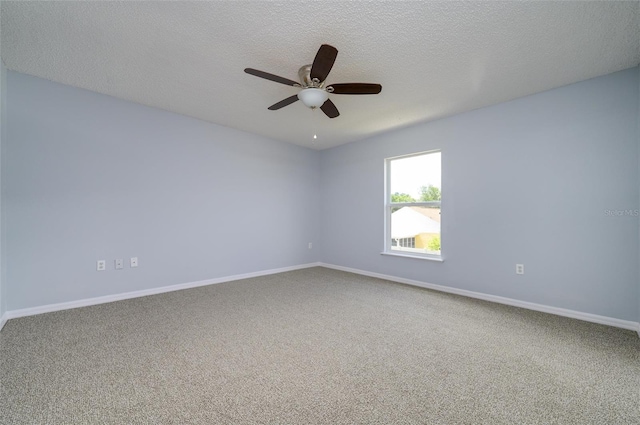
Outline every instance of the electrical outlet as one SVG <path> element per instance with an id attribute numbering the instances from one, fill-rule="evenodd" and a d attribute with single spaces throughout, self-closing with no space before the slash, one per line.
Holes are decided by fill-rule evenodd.
<path id="1" fill-rule="evenodd" d="M 116 259 L 115 262 L 115 269 L 123 269 L 123 259 Z"/>
<path id="2" fill-rule="evenodd" d="M 312 244 L 310 241 L 308 244 L 308 249 L 312 249 Z"/>
<path id="3" fill-rule="evenodd" d="M 130 267 L 133 268 L 138 267 L 138 258 L 136 257 L 131 257 L 130 260 Z"/>
<path id="4" fill-rule="evenodd" d="M 97 263 L 97 271 L 105 271 L 106 269 L 106 261 L 104 260 L 98 260 Z"/>
<path id="5" fill-rule="evenodd" d="M 524 273 L 524 264 L 516 264 L 516 274 L 523 275 Z"/>

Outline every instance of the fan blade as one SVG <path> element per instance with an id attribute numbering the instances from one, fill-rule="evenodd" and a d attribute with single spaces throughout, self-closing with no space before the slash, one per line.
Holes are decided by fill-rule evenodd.
<path id="1" fill-rule="evenodd" d="M 366 95 L 364 94 L 376 94 L 380 93 L 382 88 L 380 84 L 358 83 L 344 83 L 340 84 L 334 84 L 327 86 L 327 89 L 332 86 L 333 90 L 332 94 Z"/>
<path id="2" fill-rule="evenodd" d="M 296 94 L 285 99 L 272 105 L 267 109 L 272 110 L 277 110 L 289 105 L 297 101 L 299 99 L 298 98 L 297 94 Z"/>
<path id="3" fill-rule="evenodd" d="M 336 107 L 330 99 L 327 99 L 323 105 L 319 108 L 330 118 L 335 118 L 339 116 L 339 112 Z"/>
<path id="4" fill-rule="evenodd" d="M 313 62 L 310 72 L 311 79 L 317 78 L 319 82 L 323 82 L 327 77 L 336 59 L 338 51 L 335 47 L 329 45 L 323 44 L 318 51 Z"/>
<path id="5" fill-rule="evenodd" d="M 247 68 L 243 71 L 252 75 L 272 81 L 291 86 L 297 86 L 301 85 L 297 82 L 292 80 L 262 71 L 250 68 Z"/>

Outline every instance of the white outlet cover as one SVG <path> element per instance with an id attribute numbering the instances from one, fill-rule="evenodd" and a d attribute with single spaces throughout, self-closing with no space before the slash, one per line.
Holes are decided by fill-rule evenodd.
<path id="1" fill-rule="evenodd" d="M 131 257 L 130 260 L 130 267 L 133 268 L 138 267 L 138 258 L 136 257 Z"/>
<path id="2" fill-rule="evenodd" d="M 123 269 L 123 259 L 116 259 L 115 262 L 115 269 Z"/>
<path id="3" fill-rule="evenodd" d="M 106 261 L 104 260 L 98 260 L 97 263 L 97 271 L 105 271 L 106 269 Z"/>

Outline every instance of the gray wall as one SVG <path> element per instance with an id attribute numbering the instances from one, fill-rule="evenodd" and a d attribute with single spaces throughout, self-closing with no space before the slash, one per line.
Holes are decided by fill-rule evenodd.
<path id="1" fill-rule="evenodd" d="M 321 157 L 321 221 L 322 261 L 327 263 L 627 320 L 638 320 L 638 276 L 639 240 L 638 216 L 607 216 L 606 210 L 631 210 L 639 208 L 638 173 L 638 68 L 624 71 L 445 119 L 395 131 L 369 139 L 323 151 Z M 379 255 L 383 248 L 383 158 L 438 148 L 442 150 L 443 177 L 442 230 L 443 263 Z M 525 275 L 515 275 L 515 263 L 525 263 Z"/>
<path id="2" fill-rule="evenodd" d="M 628 320 L 640 320 L 639 217 L 607 215 L 605 210 L 620 211 L 640 208 L 638 105 L 640 74 L 636 68 L 430 123 L 426 123 L 321 152 L 317 152 L 10 71 L 0 94 L 9 103 L 8 116 L 0 119 L 2 151 L 2 255 L 1 303 L 11 310 L 313 262 L 318 261 Z M 436 148 L 443 150 L 443 263 L 383 256 L 383 158 Z M 107 272 L 95 272 L 96 259 L 107 259 Z M 114 258 L 125 258 L 125 270 L 113 270 Z M 127 259 L 138 255 L 141 267 L 130 270 Z M 515 276 L 515 262 L 525 263 L 526 275 Z M 307 242 L 314 242 L 314 250 L 307 250 Z"/>
<path id="3" fill-rule="evenodd" d="M 2 196 L 0 195 L 0 320 L 6 310 L 6 302 L 5 255 L 5 230 L 3 209 L 4 205 L 2 201 Z M 1 177 L 2 163 L 4 159 L 2 152 L 4 148 L 6 129 L 6 79 L 7 71 L 0 59 L 0 193 L 3 182 Z"/>
<path id="4" fill-rule="evenodd" d="M 319 152 L 303 148 L 13 72 L 8 72 L 8 131 L 3 154 L 2 182 L 5 186 L 7 309 L 11 310 L 297 265 L 318 261 L 316 251 L 307 249 L 308 242 L 316 242 L 318 218 Z M 107 259 L 107 272 L 96 272 L 97 259 Z M 125 258 L 125 270 L 114 270 L 113 259 Z M 141 266 L 129 269 L 128 258 L 137 255 Z"/>

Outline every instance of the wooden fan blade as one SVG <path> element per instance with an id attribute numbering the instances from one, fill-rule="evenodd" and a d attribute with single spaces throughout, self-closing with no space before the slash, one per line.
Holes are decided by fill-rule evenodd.
<path id="1" fill-rule="evenodd" d="M 322 83 L 327 77 L 336 59 L 338 51 L 335 47 L 325 44 L 323 44 L 319 49 L 313 62 L 310 72 L 311 79 L 317 78 Z"/>
<path id="2" fill-rule="evenodd" d="M 243 71 L 252 75 L 272 81 L 291 86 L 297 86 L 301 85 L 298 82 L 282 77 L 262 71 L 250 68 L 247 68 Z"/>
<path id="3" fill-rule="evenodd" d="M 330 118 L 335 118 L 339 116 L 339 112 L 336 107 L 330 99 L 327 99 L 323 105 L 319 108 Z"/>
<path id="4" fill-rule="evenodd" d="M 327 86 L 327 89 L 332 86 L 333 90 L 332 94 L 342 94 L 357 95 L 372 94 L 376 94 L 380 93 L 382 88 L 380 84 L 358 83 L 342 83 L 340 84 L 334 84 Z"/>
<path id="5" fill-rule="evenodd" d="M 296 94 L 285 99 L 272 105 L 267 109 L 272 110 L 277 110 L 289 105 L 297 101 L 299 99 L 298 98 L 297 94 Z"/>

